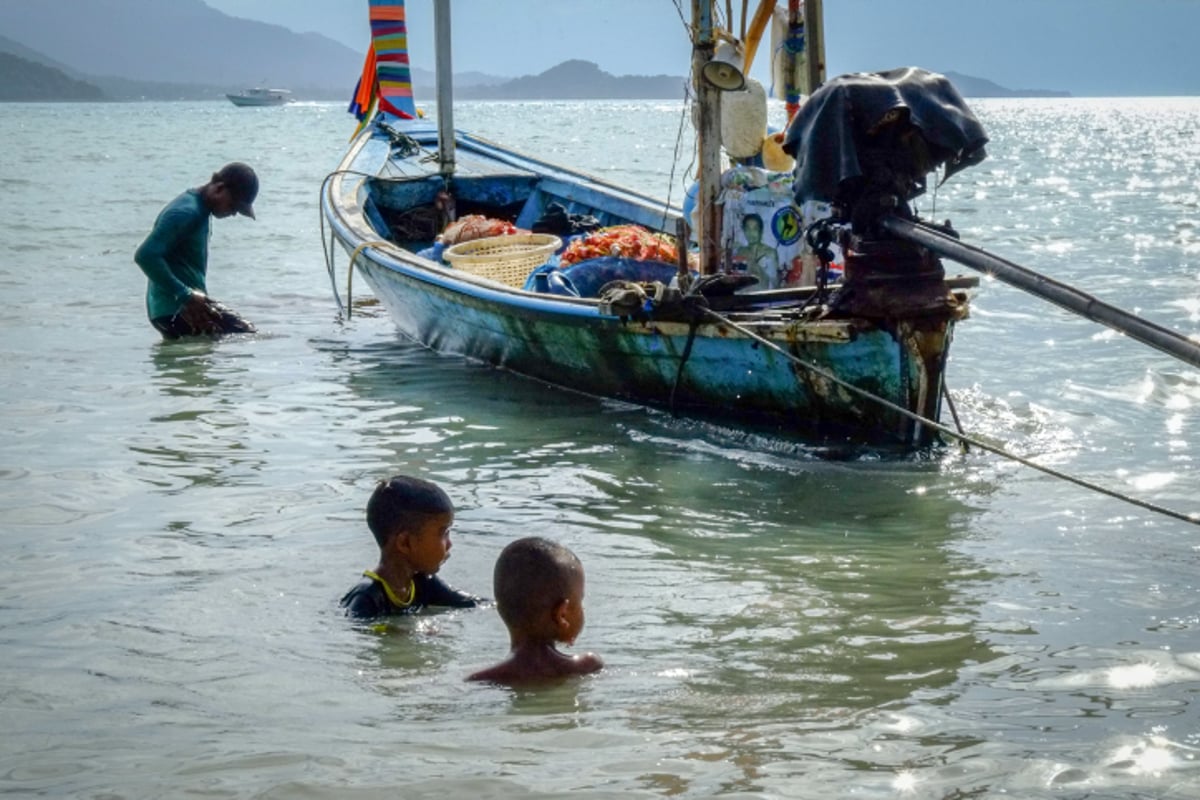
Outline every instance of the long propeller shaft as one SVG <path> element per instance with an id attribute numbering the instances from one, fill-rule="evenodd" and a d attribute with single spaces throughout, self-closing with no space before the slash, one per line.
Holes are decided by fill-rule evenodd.
<path id="1" fill-rule="evenodd" d="M 1107 326 L 1196 367 L 1200 367 L 1200 343 L 1103 301 L 1076 288 L 962 242 L 925 224 L 890 215 L 881 220 L 880 225 L 892 235 L 919 245 L 943 257 L 985 273 L 1074 313 Z"/>

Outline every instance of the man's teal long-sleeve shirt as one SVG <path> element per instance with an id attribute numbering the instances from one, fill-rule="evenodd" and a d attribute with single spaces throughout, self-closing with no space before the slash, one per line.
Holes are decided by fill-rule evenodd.
<path id="1" fill-rule="evenodd" d="M 134 260 L 148 278 L 146 301 L 148 317 L 152 319 L 177 315 L 194 290 L 206 294 L 207 258 L 211 213 L 197 189 L 189 189 L 170 202 L 160 213 L 150 233 L 135 253 Z"/>

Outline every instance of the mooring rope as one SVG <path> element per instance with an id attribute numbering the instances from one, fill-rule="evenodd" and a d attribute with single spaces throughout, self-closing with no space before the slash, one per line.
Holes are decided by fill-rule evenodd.
<path id="1" fill-rule="evenodd" d="M 348 320 L 352 314 L 352 279 L 354 272 L 355 261 L 365 248 L 370 247 L 378 248 L 391 243 L 382 240 L 371 240 L 360 243 L 350 254 L 347 275 L 347 287 L 346 316 Z"/>
<path id="2" fill-rule="evenodd" d="M 804 360 L 750 329 L 709 308 L 700 306 L 701 312 L 717 322 L 728 326 L 783 356 L 799 366 L 841 386 L 849 391 L 919 423 L 930 427 L 956 439 L 1049 475 L 1113 498 L 1165 516 L 1196 525 L 1200 525 L 1200 512 L 1185 513 L 1134 497 L 1038 463 L 1009 451 L 953 429 L 851 384 L 820 367 Z"/>
<path id="3" fill-rule="evenodd" d="M 669 409 L 672 415 L 676 415 L 675 399 L 677 390 L 681 381 L 684 369 L 690 356 L 698 330 L 699 324 L 699 318 L 693 318 L 689 325 L 689 329 L 688 338 L 678 366 L 674 382 L 671 390 L 669 402 Z"/>
<path id="4" fill-rule="evenodd" d="M 328 174 L 323 180 L 320 188 L 317 206 L 322 247 L 325 264 L 331 283 L 335 299 L 339 307 L 339 313 L 344 312 L 340 296 L 338 295 L 333 262 L 333 250 L 336 245 L 335 238 L 330 234 L 328 244 L 326 240 L 325 215 L 321 201 L 329 181 L 340 173 L 336 171 Z"/>
<path id="5" fill-rule="evenodd" d="M 942 395 L 950 412 L 956 428 L 959 434 L 964 434 L 965 432 L 960 420 L 952 397 L 943 377 L 942 384 Z M 959 441 L 961 448 L 964 453 L 968 451 L 968 443 L 960 438 Z"/>
<path id="6" fill-rule="evenodd" d="M 320 202 L 317 203 L 320 222 L 320 231 L 326 268 L 331 280 L 335 299 L 338 303 L 340 311 L 344 311 L 347 320 L 352 316 L 352 298 L 351 293 L 354 262 L 365 247 L 377 247 L 392 244 L 383 240 L 370 240 L 359 244 L 351 254 L 349 261 L 347 280 L 347 297 L 344 307 L 338 294 L 333 259 L 333 254 L 336 243 L 335 237 L 330 233 L 328 245 L 326 243 L 325 214 Z M 320 195 L 324 195 L 330 180 L 338 176 L 355 175 L 368 179 L 378 177 L 365 172 L 354 170 L 336 170 L 326 175 L 321 184 Z"/>
<path id="7" fill-rule="evenodd" d="M 336 245 L 336 239 L 331 232 L 327 244 L 326 237 L 325 215 L 320 199 L 326 193 L 329 182 L 335 177 L 345 175 L 355 175 L 368 179 L 375 177 L 368 173 L 354 170 L 336 170 L 327 174 L 323 180 L 319 191 L 318 212 L 319 217 L 320 233 L 326 269 L 330 278 L 335 300 L 339 306 L 339 312 L 349 309 L 349 298 L 344 309 L 337 289 L 336 278 L 333 260 L 333 256 Z M 353 258 L 351 258 L 351 268 L 353 265 Z M 350 313 L 347 311 L 347 319 Z"/>

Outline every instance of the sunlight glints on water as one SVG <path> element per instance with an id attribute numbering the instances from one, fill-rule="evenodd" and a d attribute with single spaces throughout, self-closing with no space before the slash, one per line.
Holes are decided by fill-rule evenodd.
<path id="1" fill-rule="evenodd" d="M 1174 746 L 1172 742 L 1160 736 L 1153 736 L 1143 743 L 1123 746 L 1117 749 L 1113 756 L 1113 764 L 1125 767 L 1134 774 L 1156 776 L 1170 771 L 1178 766 L 1178 759 L 1171 751 Z"/>
<path id="2" fill-rule="evenodd" d="M 897 774 L 892 783 L 893 787 L 902 794 L 910 794 L 915 792 L 918 780 L 914 772 L 910 770 L 903 770 Z"/>
<path id="3" fill-rule="evenodd" d="M 1113 688 L 1121 689 L 1144 688 L 1156 685 L 1159 679 L 1159 672 L 1154 665 L 1147 663 L 1118 666 L 1109 671 L 1107 683 Z"/>

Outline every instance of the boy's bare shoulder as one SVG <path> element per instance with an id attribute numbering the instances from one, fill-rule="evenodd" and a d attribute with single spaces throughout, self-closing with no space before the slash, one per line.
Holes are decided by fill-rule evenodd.
<path id="1" fill-rule="evenodd" d="M 466 681 L 501 683 L 512 683 L 514 678 L 517 673 L 507 661 L 479 671 L 478 671 L 467 676 Z"/>
<path id="2" fill-rule="evenodd" d="M 573 674 L 589 674 L 601 670 L 604 665 L 603 660 L 596 654 L 589 652 L 572 658 L 575 663 L 576 670 Z"/>
<path id="3" fill-rule="evenodd" d="M 467 681 L 489 682 L 510 685 L 535 683 L 552 681 L 574 676 L 590 674 L 603 669 L 603 661 L 595 654 L 588 653 L 577 656 L 566 657 L 550 660 L 526 660 L 512 658 L 488 668 L 473 673 L 466 678 Z"/>

